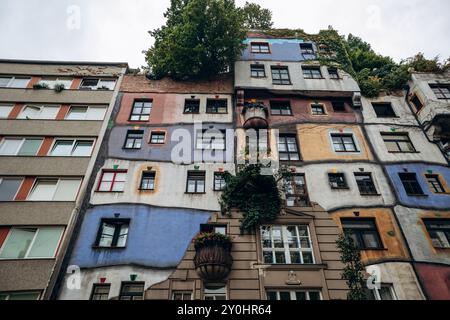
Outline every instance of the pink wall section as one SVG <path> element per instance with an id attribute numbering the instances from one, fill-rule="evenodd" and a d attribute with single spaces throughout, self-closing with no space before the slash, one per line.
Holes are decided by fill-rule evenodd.
<path id="1" fill-rule="evenodd" d="M 420 278 L 429 299 L 434 300 L 450 300 L 450 266 L 446 266 L 426 264 L 415 264 L 419 279 Z"/>

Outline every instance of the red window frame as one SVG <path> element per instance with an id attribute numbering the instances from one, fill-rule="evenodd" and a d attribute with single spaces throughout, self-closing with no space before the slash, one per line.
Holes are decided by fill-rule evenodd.
<path id="1" fill-rule="evenodd" d="M 116 177 L 118 173 L 127 173 L 127 170 L 114 170 L 110 169 L 112 170 L 102 170 L 102 171 L 97 187 L 96 191 L 99 192 L 124 192 L 122 191 L 112 191 L 115 183 L 116 181 Z M 108 191 L 106 191 L 100 190 L 100 187 L 103 181 L 103 176 L 104 178 L 105 173 L 113 173 L 113 178 L 111 182 L 111 185 Z"/>

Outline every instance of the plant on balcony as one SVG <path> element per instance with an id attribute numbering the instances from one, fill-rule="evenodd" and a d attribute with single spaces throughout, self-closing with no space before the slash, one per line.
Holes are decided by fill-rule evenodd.
<path id="1" fill-rule="evenodd" d="M 250 109 L 260 109 L 264 111 L 266 113 L 268 112 L 268 108 L 261 102 L 253 102 L 249 103 L 245 103 L 244 107 L 243 108 L 243 113 L 244 115 L 246 111 Z"/>
<path id="2" fill-rule="evenodd" d="M 216 245 L 220 245 L 226 248 L 232 247 L 231 246 L 231 238 L 228 236 L 222 234 L 214 233 L 204 232 L 197 235 L 194 239 L 194 245 L 196 249 L 199 249 L 205 246 L 212 245 L 210 244 Z"/>
<path id="3" fill-rule="evenodd" d="M 251 231 L 258 225 L 271 222 L 276 219 L 281 210 L 282 204 L 282 200 L 281 193 L 285 188 L 283 181 L 287 180 L 293 173 L 284 167 L 270 175 L 261 174 L 261 169 L 268 169 L 270 168 L 260 163 L 256 164 L 238 165 L 237 175 L 232 175 L 227 172 L 222 174 L 226 182 L 226 184 L 219 201 L 222 209 L 222 213 L 230 215 L 232 209 L 238 209 L 242 212 L 244 217 L 240 225 L 241 232 Z"/>
<path id="4" fill-rule="evenodd" d="M 65 85 L 61 83 L 57 84 L 54 87 L 54 91 L 58 93 L 62 92 L 65 88 Z"/>
<path id="5" fill-rule="evenodd" d="M 37 83 L 33 85 L 33 89 L 37 90 L 42 89 L 50 89 L 49 85 L 45 83 Z"/>

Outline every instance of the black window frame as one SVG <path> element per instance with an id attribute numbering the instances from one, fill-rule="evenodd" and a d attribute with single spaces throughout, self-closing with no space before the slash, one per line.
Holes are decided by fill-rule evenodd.
<path id="1" fill-rule="evenodd" d="M 380 132 L 381 136 L 386 146 L 388 152 L 391 153 L 417 153 L 417 151 L 409 136 L 409 133 L 405 132 L 397 133 Z M 395 143 L 397 147 L 394 151 L 390 150 L 386 142 Z M 404 144 L 409 144 L 413 150 L 403 151 L 401 145 Z M 408 139 L 402 139 L 398 137 L 405 137 Z M 395 138 L 392 137 L 397 137 Z"/>
<path id="2" fill-rule="evenodd" d="M 338 173 L 340 172 L 334 173 L 330 173 L 332 172 L 328 173 L 328 179 L 330 187 L 333 190 L 348 190 L 349 188 L 349 186 L 346 178 L 344 173 Z M 333 185 L 334 182 L 336 182 L 336 186 Z M 337 180 L 335 179 L 339 179 L 342 181 Z"/>
<path id="3" fill-rule="evenodd" d="M 401 182 L 407 195 L 410 196 L 424 196 L 425 194 L 418 180 L 417 175 L 416 173 L 406 172 L 399 172 L 398 174 Z"/>
<path id="4" fill-rule="evenodd" d="M 345 101 L 333 100 L 335 101 L 331 101 L 331 104 L 334 112 L 337 113 L 343 113 L 347 112 L 346 103 Z"/>
<path id="5" fill-rule="evenodd" d="M 302 66 L 302 71 L 304 79 L 324 79 L 320 66 Z M 318 75 L 316 72 L 313 71 L 318 71 Z"/>
<path id="6" fill-rule="evenodd" d="M 414 106 L 416 110 L 416 113 L 420 112 L 423 109 L 424 105 L 421 100 L 417 94 L 414 94 L 410 99 L 410 101 Z"/>
<path id="7" fill-rule="evenodd" d="M 151 191 L 155 190 L 156 171 L 147 170 L 146 171 L 142 171 L 139 190 L 142 191 Z M 144 188 L 144 182 L 145 180 L 149 180 L 149 182 L 146 183 L 149 184 L 151 180 L 153 180 L 153 184 L 152 182 L 153 187 L 151 188 Z"/>
<path id="8" fill-rule="evenodd" d="M 300 51 L 303 56 L 311 56 L 311 55 L 315 56 L 316 54 L 314 49 L 314 45 L 312 43 L 304 42 L 299 44 L 300 48 Z M 308 48 L 305 48 L 306 47 Z"/>
<path id="9" fill-rule="evenodd" d="M 226 224 L 207 223 L 205 224 L 201 224 L 200 227 L 200 232 L 203 233 L 221 233 L 216 230 L 220 229 L 224 229 L 224 232 L 220 234 L 227 235 L 228 233 L 228 225 Z"/>
<path id="10" fill-rule="evenodd" d="M 445 194 L 447 193 L 441 181 L 441 175 L 437 174 L 425 174 L 426 180 L 427 178 L 427 183 L 430 190 L 431 191 L 436 194 Z M 434 181 L 429 181 L 432 179 Z"/>
<path id="11" fill-rule="evenodd" d="M 150 136 L 150 144 L 155 145 L 164 145 L 166 141 L 166 132 L 164 131 L 151 131 Z M 154 142 L 153 140 L 154 136 L 159 136 L 159 137 L 163 136 L 163 142 L 158 142 L 160 141 L 158 138 L 157 142 Z"/>
<path id="12" fill-rule="evenodd" d="M 122 281 L 118 299 L 124 301 L 129 301 L 142 300 L 144 299 L 145 289 L 145 282 L 140 282 L 124 281 L 123 283 Z M 127 286 L 138 286 L 136 285 L 142 286 L 142 294 L 140 294 L 136 292 L 128 293 L 124 293 L 124 288 Z M 130 297 L 130 299 L 123 299 L 123 297 Z M 135 299 L 135 297 L 139 297 L 139 299 Z"/>
<path id="13" fill-rule="evenodd" d="M 287 187 L 285 195 L 287 203 L 288 199 L 294 199 L 294 207 L 309 207 L 311 204 L 309 199 L 309 195 L 307 186 L 306 177 L 305 173 L 294 173 L 286 183 L 290 185 L 292 188 Z M 300 177 L 303 179 L 303 183 L 302 187 L 298 186 L 300 185 L 296 183 L 296 177 Z M 289 192 L 290 188 L 293 192 Z M 286 207 L 288 205 L 286 202 Z"/>
<path id="14" fill-rule="evenodd" d="M 293 116 L 290 100 L 270 100 L 269 102 L 271 115 L 280 116 Z M 284 113 L 282 112 L 287 110 L 290 113 Z"/>
<path id="15" fill-rule="evenodd" d="M 372 102 L 371 104 L 373 109 L 377 116 L 377 118 L 398 118 L 393 108 L 392 103 L 388 102 Z"/>
<path id="16" fill-rule="evenodd" d="M 199 114 L 200 112 L 200 99 L 185 99 L 185 101 L 183 113 L 186 114 Z M 189 104 L 192 103 L 192 105 Z"/>
<path id="17" fill-rule="evenodd" d="M 344 234 L 351 236 L 351 234 L 355 234 L 355 238 L 351 237 L 354 241 L 356 246 L 361 250 L 384 250 L 383 242 L 382 241 L 375 218 L 341 218 L 341 223 Z M 374 235 L 378 246 L 374 247 L 368 246 L 363 236 L 365 234 L 370 234 Z M 371 224 L 370 228 L 365 227 L 357 228 L 354 227 L 350 228 L 344 226 L 346 222 L 354 224 Z"/>
<path id="18" fill-rule="evenodd" d="M 100 222 L 96 239 L 94 247 L 96 248 L 109 249 L 124 249 L 127 245 L 131 219 L 108 218 L 102 218 Z M 113 238 L 110 246 L 101 246 L 100 243 L 103 233 L 103 224 L 110 224 L 115 226 L 114 231 Z M 128 227 L 127 238 L 124 246 L 122 247 L 116 246 L 119 239 L 122 225 L 127 225 Z"/>
<path id="19" fill-rule="evenodd" d="M 292 85 L 291 79 L 288 66 L 271 66 L 272 84 L 275 85 Z M 287 75 L 287 79 L 282 77 L 282 74 Z M 274 78 L 274 74 L 278 76 L 278 78 Z"/>
<path id="20" fill-rule="evenodd" d="M 320 103 L 314 103 L 310 105 L 311 109 L 311 114 L 314 116 L 322 116 L 327 115 L 326 112 L 325 105 Z M 321 110 L 322 111 L 318 113 L 317 110 Z"/>
<path id="21" fill-rule="evenodd" d="M 213 98 L 208 98 L 206 104 L 206 113 L 209 114 L 228 114 L 228 100 L 224 98 L 217 98 L 211 99 Z M 219 112 L 219 108 L 220 110 L 221 108 L 225 108 L 225 112 Z M 225 103 L 225 105 L 215 105 L 215 103 Z"/>
<path id="22" fill-rule="evenodd" d="M 269 54 L 271 53 L 270 44 L 267 42 L 250 42 L 250 52 L 256 54 Z M 267 50 L 263 50 L 262 48 L 267 48 Z M 258 48 L 257 49 L 257 50 L 254 49 Z"/>
<path id="23" fill-rule="evenodd" d="M 146 122 L 150 120 L 150 116 L 153 108 L 153 100 L 151 99 L 135 99 L 133 102 L 129 119 L 129 122 Z M 143 112 L 145 108 L 149 108 L 150 109 L 148 113 L 148 114 Z M 136 107 L 141 109 L 140 113 L 135 112 Z M 131 119 L 134 117 L 132 116 L 137 116 L 140 118 L 137 120 Z M 137 107 L 136 104 L 138 103 L 142 103 L 142 107 Z M 150 103 L 150 107 L 145 107 L 145 103 Z M 142 119 L 143 117 L 148 118 L 146 119 Z"/>
<path id="24" fill-rule="evenodd" d="M 92 287 L 91 295 L 89 300 L 98 301 L 103 301 L 108 300 L 111 287 L 111 284 L 107 283 L 94 283 Z M 96 291 L 97 288 L 108 288 L 108 292 L 107 294 L 103 293 L 98 294 Z M 102 296 L 106 295 L 106 299 L 94 299 L 95 295 L 96 297 L 97 295 L 101 295 Z"/>
<path id="25" fill-rule="evenodd" d="M 429 86 L 435 95 L 438 100 L 450 100 L 450 84 L 429 84 Z M 445 88 L 447 92 L 442 91 L 444 90 Z"/>
<path id="26" fill-rule="evenodd" d="M 251 74 L 251 78 L 267 78 L 265 65 L 261 64 L 252 64 L 250 67 Z M 260 70 L 255 70 L 258 69 Z"/>
<path id="27" fill-rule="evenodd" d="M 225 173 L 221 172 L 217 172 L 219 171 L 213 173 L 213 190 L 216 191 L 223 191 L 226 185 L 226 183 L 225 179 L 223 175 Z M 218 180 L 220 181 L 219 183 L 220 187 L 218 188 L 217 189 L 217 184 Z"/>
<path id="28" fill-rule="evenodd" d="M 428 219 L 423 219 L 423 222 L 430 238 L 432 241 L 433 247 L 439 249 L 450 249 L 450 219 L 437 219 L 432 218 Z M 435 240 L 435 236 L 433 235 L 437 232 L 442 232 L 446 238 L 446 239 L 449 244 L 448 246 L 442 245 L 437 246 L 434 240 Z M 436 227 L 436 225 L 443 225 L 446 227 Z M 442 240 L 438 239 L 439 243 Z"/>
<path id="29" fill-rule="evenodd" d="M 331 133 L 331 139 L 333 147 L 334 152 L 341 153 L 356 153 L 360 152 L 360 151 L 357 144 L 353 134 L 351 133 Z M 351 138 L 351 145 L 353 146 L 353 150 L 352 150 L 348 148 L 349 143 L 345 143 L 344 139 L 346 138 Z M 338 150 L 337 151 L 336 146 L 342 147 L 342 150 Z M 336 142 L 335 139 L 339 139 L 339 142 Z"/>
<path id="30" fill-rule="evenodd" d="M 193 292 L 191 291 L 175 290 L 173 291 L 172 292 L 172 299 L 170 300 L 177 301 L 185 301 L 194 300 L 192 299 L 193 295 Z M 181 299 L 176 299 L 175 296 L 177 295 L 181 295 Z M 185 299 L 186 296 L 189 296 L 189 299 Z"/>
<path id="31" fill-rule="evenodd" d="M 190 171 L 187 171 L 186 185 L 186 189 L 185 193 L 188 194 L 205 194 L 206 192 L 206 171 L 192 170 L 188 170 Z M 195 190 L 194 192 L 190 192 L 188 188 L 189 188 L 189 181 L 192 181 L 190 180 L 195 181 Z M 198 181 L 202 181 L 203 183 L 203 189 L 205 189 L 201 192 L 198 191 L 199 187 Z"/>
<path id="32" fill-rule="evenodd" d="M 301 157 L 299 145 L 297 137 L 295 134 L 279 134 L 277 145 L 279 160 L 279 161 L 286 162 L 297 162 L 301 161 Z M 295 144 L 296 150 L 294 151 L 289 151 L 289 145 L 293 143 L 289 143 L 287 139 L 295 139 Z M 281 154 L 285 154 L 288 156 L 288 160 L 282 160 L 281 158 Z M 286 151 L 280 151 L 280 143 L 283 143 Z M 298 159 L 295 159 L 297 158 L 292 156 L 295 154 L 296 155 Z"/>
<path id="33" fill-rule="evenodd" d="M 378 195 L 378 192 L 373 178 L 372 173 L 362 172 L 356 172 L 358 173 L 354 173 L 355 178 L 359 191 L 361 195 Z M 358 180 L 358 177 L 365 177 L 369 179 L 363 180 Z"/>
<path id="34" fill-rule="evenodd" d="M 141 149 L 143 144 L 144 138 L 144 130 L 127 130 L 126 136 L 124 144 L 123 149 L 132 150 L 137 150 Z M 128 147 L 128 143 L 130 139 L 131 140 L 133 141 L 132 147 Z M 138 143 L 139 147 L 136 146 Z"/>
<path id="35" fill-rule="evenodd" d="M 331 80 L 339 80 L 341 79 L 338 68 L 330 67 L 328 69 L 327 67 L 328 74 Z"/>

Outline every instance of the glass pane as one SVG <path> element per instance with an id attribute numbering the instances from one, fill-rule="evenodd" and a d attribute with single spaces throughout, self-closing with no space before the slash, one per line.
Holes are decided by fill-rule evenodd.
<path id="1" fill-rule="evenodd" d="M 6 241 L 0 254 L 0 259 L 20 259 L 25 257 L 28 249 L 36 233 L 36 229 L 28 228 L 15 228 L 11 229 L 10 233 Z"/>
<path id="2" fill-rule="evenodd" d="M 105 116 L 106 110 L 106 108 L 102 107 L 90 107 L 87 112 L 86 119 L 87 120 L 103 120 Z"/>
<path id="3" fill-rule="evenodd" d="M 277 293 L 275 292 L 267 292 L 267 299 L 270 300 L 277 300 Z"/>
<path id="4" fill-rule="evenodd" d="M 109 90 L 114 90 L 115 85 L 116 81 L 114 80 L 106 80 L 102 79 L 104 80 L 100 80 L 98 87 L 101 88 L 107 88 Z"/>
<path id="5" fill-rule="evenodd" d="M 22 292 L 18 293 L 13 293 L 9 294 L 9 300 L 32 300 L 38 300 L 40 293 L 38 292 Z M 1 301 L 1 297 L 0 299 Z"/>
<path id="6" fill-rule="evenodd" d="M 53 200 L 53 196 L 56 188 L 57 180 L 38 180 L 35 185 L 35 186 L 28 197 L 28 200 L 33 201 L 49 201 Z"/>
<path id="7" fill-rule="evenodd" d="M 118 239 L 117 243 L 117 247 L 125 247 L 127 239 L 129 227 L 128 226 L 128 225 L 123 224 L 125 225 L 121 225 L 121 229 L 120 230 Z"/>
<path id="8" fill-rule="evenodd" d="M 113 238 L 115 231 L 116 225 L 113 224 L 103 223 L 102 227 L 102 231 L 99 243 L 99 246 L 104 247 L 111 247 Z"/>
<path id="9" fill-rule="evenodd" d="M 290 292 L 281 292 L 279 293 L 280 297 L 280 300 L 291 300 Z"/>
<path id="10" fill-rule="evenodd" d="M 26 106 L 19 115 L 18 118 L 19 119 L 37 119 L 41 109 L 40 107 L 30 106 Z"/>
<path id="11" fill-rule="evenodd" d="M 116 174 L 115 180 L 116 182 L 120 181 L 118 182 L 122 182 L 126 181 L 126 177 L 127 173 L 124 172 L 120 172 Z"/>
<path id="12" fill-rule="evenodd" d="M 391 287 L 389 286 L 382 286 L 379 291 L 380 296 L 381 300 L 394 300 L 394 297 L 392 296 Z"/>
<path id="13" fill-rule="evenodd" d="M 99 187 L 99 191 L 110 191 L 111 187 L 111 184 L 113 184 L 109 181 L 105 181 L 107 182 L 102 182 Z"/>
<path id="14" fill-rule="evenodd" d="M 9 87 L 14 88 L 26 88 L 30 80 L 30 78 L 17 78 L 13 79 L 9 86 Z"/>
<path id="15" fill-rule="evenodd" d="M 29 253 L 28 258 L 53 258 L 59 242 L 63 229 L 62 227 L 57 227 L 53 228 L 41 228 L 39 229 L 35 240 Z"/>
<path id="16" fill-rule="evenodd" d="M 277 264 L 285 264 L 286 262 L 285 253 L 283 252 L 275 252 L 275 259 Z"/>
<path id="17" fill-rule="evenodd" d="M 72 156 L 80 156 L 78 157 L 90 156 L 92 151 L 93 141 L 77 141 L 75 145 L 75 147 L 72 153 Z"/>
<path id="18" fill-rule="evenodd" d="M 306 292 L 295 292 L 296 296 L 296 300 L 307 300 L 306 297 Z"/>
<path id="19" fill-rule="evenodd" d="M 59 107 L 47 107 L 47 106 L 43 108 L 39 117 L 41 119 L 55 119 L 57 114 L 59 110 Z"/>
<path id="20" fill-rule="evenodd" d="M 20 156 L 35 156 L 37 153 L 42 143 L 43 139 L 26 139 L 23 144 L 18 154 Z"/>
<path id="21" fill-rule="evenodd" d="M 13 108 L 12 106 L 0 106 L 0 120 L 1 118 L 6 119 L 8 117 Z M 1 88 L 1 84 L 0 86 Z"/>
<path id="22" fill-rule="evenodd" d="M 3 139 L 3 140 L 0 146 L 0 155 L 16 155 L 19 148 L 22 143 L 23 139 Z"/>
<path id="23" fill-rule="evenodd" d="M 290 252 L 291 264 L 300 264 L 301 262 L 300 253 L 295 251 L 296 252 Z"/>
<path id="24" fill-rule="evenodd" d="M 53 200 L 58 201 L 75 201 L 78 191 L 81 180 L 67 180 L 61 179 L 58 184 Z"/>
<path id="25" fill-rule="evenodd" d="M 5 178 L 0 180 L 0 201 L 13 201 L 22 182 L 22 179 L 5 179 Z"/>
<path id="26" fill-rule="evenodd" d="M 112 191 L 115 192 L 120 192 L 124 191 L 125 184 L 124 182 L 120 182 L 116 181 L 113 185 Z"/>
<path id="27" fill-rule="evenodd" d="M 376 234 L 372 232 L 366 232 L 362 234 L 362 235 L 364 242 L 367 248 L 377 248 L 379 247 L 378 238 Z"/>
<path id="28" fill-rule="evenodd" d="M 187 190 L 189 193 L 193 193 L 195 192 L 195 188 L 196 184 L 194 180 L 188 180 L 188 186 Z"/>
<path id="29" fill-rule="evenodd" d="M 87 117 L 86 116 L 88 109 L 87 107 L 71 107 L 68 114 L 66 117 L 67 120 L 83 120 Z"/>
<path id="30" fill-rule="evenodd" d="M 264 263 L 266 263 L 270 264 L 274 263 L 273 258 L 273 253 L 271 252 L 266 251 L 263 253 Z"/>
<path id="31" fill-rule="evenodd" d="M 12 78 L 10 77 L 0 77 L 0 87 L 6 87 L 8 85 Z"/>
<path id="32" fill-rule="evenodd" d="M 309 292 L 309 300 L 318 301 L 316 300 L 321 300 L 320 293 L 321 292 Z"/>
<path id="33" fill-rule="evenodd" d="M 56 141 L 52 150 L 51 153 L 52 156 L 70 156 L 72 151 L 74 140 L 56 140 Z"/>
<path id="34" fill-rule="evenodd" d="M 314 263 L 312 253 L 310 252 L 304 252 L 302 253 L 303 259 L 303 263 L 306 264 L 312 264 Z"/>

